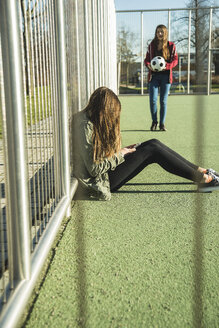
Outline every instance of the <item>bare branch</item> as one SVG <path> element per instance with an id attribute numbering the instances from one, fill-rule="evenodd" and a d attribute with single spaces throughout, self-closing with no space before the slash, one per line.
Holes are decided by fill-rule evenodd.
<path id="1" fill-rule="evenodd" d="M 34 13 L 39 3 L 39 1 L 37 0 L 35 0 L 35 4 L 34 4 L 32 9 L 31 12 L 32 13 Z"/>

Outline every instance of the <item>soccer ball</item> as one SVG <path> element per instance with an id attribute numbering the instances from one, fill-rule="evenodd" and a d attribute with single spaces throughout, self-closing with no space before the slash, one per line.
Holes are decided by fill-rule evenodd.
<path id="1" fill-rule="evenodd" d="M 160 56 L 158 56 L 154 57 L 151 61 L 151 66 L 153 69 L 153 70 L 157 72 L 160 71 L 164 70 L 166 66 L 166 63 L 164 58 Z"/>

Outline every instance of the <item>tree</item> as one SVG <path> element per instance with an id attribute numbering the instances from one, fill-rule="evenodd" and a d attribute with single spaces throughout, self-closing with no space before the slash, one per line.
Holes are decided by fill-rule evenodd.
<path id="1" fill-rule="evenodd" d="M 204 69 L 203 71 L 205 61 L 208 57 L 209 32 L 209 15 L 210 11 L 202 8 L 211 6 L 213 4 L 212 1 L 206 0 L 190 0 L 187 6 L 190 7 L 194 6 L 198 10 L 195 10 L 192 16 L 192 32 L 194 36 L 195 57 L 196 79 L 197 84 L 203 83 L 205 78 L 204 75 Z"/>
<path id="2" fill-rule="evenodd" d="M 31 5 L 28 1 L 22 0 L 20 0 L 21 11 L 22 15 L 22 19 L 23 27 L 22 25 L 23 39 L 24 55 L 25 69 L 25 73 L 26 89 L 28 96 L 29 94 L 29 86 L 33 85 L 33 72 L 32 74 L 33 68 L 32 56 L 31 37 L 31 33 L 33 17 L 33 13 L 35 12 L 35 9 L 38 4 L 38 0 L 32 1 L 31 0 Z"/>
<path id="3" fill-rule="evenodd" d="M 44 56 L 40 53 L 40 49 L 47 47 L 46 40 L 46 24 L 43 19 L 47 4 L 46 3 L 42 4 L 39 0 L 32 0 L 28 1 L 24 0 L 20 0 L 20 4 L 22 19 L 23 49 L 24 49 L 23 53 L 24 57 L 25 71 L 26 91 L 29 96 L 30 89 L 33 89 L 34 83 L 37 73 L 40 77 L 41 71 L 40 66 L 42 66 L 43 58 L 40 62 L 40 57 Z"/>
<path id="4" fill-rule="evenodd" d="M 137 57 L 137 56 L 134 52 L 134 50 L 136 42 L 137 37 L 136 37 L 135 33 L 129 31 L 124 28 L 126 27 L 122 27 L 118 34 L 117 43 L 117 54 L 118 58 L 117 58 L 119 63 L 125 63 L 126 65 L 126 86 L 128 86 L 129 78 L 129 70 L 130 64 L 134 63 L 136 61 Z"/>
<path id="5" fill-rule="evenodd" d="M 195 61 L 196 83 L 198 85 L 203 84 L 205 81 L 204 67 L 206 69 L 208 55 L 209 33 L 209 16 L 210 10 L 205 8 L 214 5 L 214 1 L 208 0 L 191 0 L 186 4 L 187 8 L 197 8 L 191 11 L 191 46 L 194 50 L 195 56 Z M 181 45 L 182 47 L 186 45 L 188 41 L 188 34 L 187 29 L 183 28 L 183 24 L 185 25 L 186 20 L 188 23 L 189 18 L 188 14 L 175 20 L 182 23 L 182 30 L 179 36 L 179 27 L 176 31 L 177 39 L 176 44 Z M 216 15 L 215 11 L 212 15 Z"/>

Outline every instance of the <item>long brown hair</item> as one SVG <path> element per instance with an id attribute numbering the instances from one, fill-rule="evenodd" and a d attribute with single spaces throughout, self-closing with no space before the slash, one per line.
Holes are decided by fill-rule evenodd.
<path id="1" fill-rule="evenodd" d="M 120 129 L 120 120 L 121 104 L 117 96 L 113 91 L 108 88 L 104 87 L 100 87 L 94 91 L 90 98 L 87 106 L 85 109 L 90 120 L 93 124 L 93 147 L 94 151 L 93 154 L 93 158 L 94 162 L 99 162 L 105 158 L 109 158 L 119 151 L 121 146 Z"/>
<path id="2" fill-rule="evenodd" d="M 168 46 L 168 30 L 166 26 L 162 24 L 161 24 L 156 27 L 154 40 L 155 44 L 155 48 L 156 50 L 158 49 L 158 45 L 160 41 L 157 37 L 157 31 L 159 28 L 162 29 L 163 33 L 162 48 L 162 54 L 165 60 L 168 60 L 170 57 L 170 52 Z"/>

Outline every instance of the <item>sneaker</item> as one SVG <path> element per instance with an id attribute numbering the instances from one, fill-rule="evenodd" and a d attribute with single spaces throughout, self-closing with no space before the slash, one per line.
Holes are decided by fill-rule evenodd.
<path id="1" fill-rule="evenodd" d="M 150 129 L 151 131 L 155 131 L 157 127 L 157 122 L 155 122 L 153 121 Z"/>
<path id="2" fill-rule="evenodd" d="M 160 127 L 160 131 L 167 131 L 167 130 L 164 124 L 160 124 L 159 129 Z"/>
<path id="3" fill-rule="evenodd" d="M 206 174 L 212 175 L 212 174 L 218 177 L 219 177 L 219 173 L 212 169 L 212 168 L 208 168 L 210 169 L 207 169 Z"/>
<path id="4" fill-rule="evenodd" d="M 219 190 L 219 177 L 215 175 L 212 172 L 211 174 L 212 178 L 213 178 L 211 182 L 207 183 L 200 183 L 198 186 L 198 191 L 201 192 L 209 192 L 217 190 Z"/>

